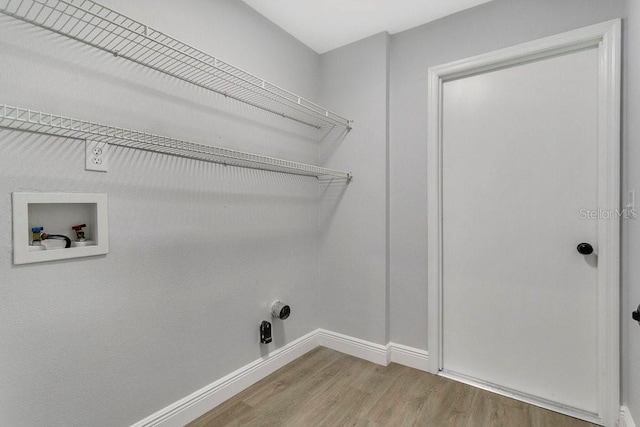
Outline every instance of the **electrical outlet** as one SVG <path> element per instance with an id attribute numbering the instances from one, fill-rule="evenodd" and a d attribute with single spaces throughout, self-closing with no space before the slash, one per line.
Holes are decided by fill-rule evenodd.
<path id="1" fill-rule="evenodd" d="M 108 168 L 108 150 L 109 144 L 104 142 L 85 140 L 85 170 L 90 171 L 107 172 Z"/>

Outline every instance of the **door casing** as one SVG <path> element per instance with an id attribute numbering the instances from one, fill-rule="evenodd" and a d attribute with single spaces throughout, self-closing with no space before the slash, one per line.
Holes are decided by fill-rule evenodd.
<path id="1" fill-rule="evenodd" d="M 430 68 L 428 72 L 428 131 L 427 152 L 428 276 L 428 329 L 429 371 L 437 375 L 443 367 L 442 347 L 442 299 L 443 281 L 442 246 L 443 242 L 442 223 L 442 89 L 446 81 L 584 49 L 597 47 L 599 60 L 598 131 L 597 143 L 598 157 L 598 208 L 607 211 L 619 210 L 621 181 L 620 166 L 621 20 L 613 20 L 512 47 Z M 598 393 L 599 413 L 590 420 L 610 427 L 616 424 L 620 410 L 620 320 L 620 217 L 598 219 L 598 350 Z M 473 384 L 489 390 L 574 416 L 585 417 L 561 405 L 513 394 L 487 385 Z"/>

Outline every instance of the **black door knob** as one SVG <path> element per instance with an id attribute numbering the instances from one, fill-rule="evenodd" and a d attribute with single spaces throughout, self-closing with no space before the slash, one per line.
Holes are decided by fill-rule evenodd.
<path id="1" fill-rule="evenodd" d="M 577 251 L 581 254 L 585 255 L 589 255 L 593 253 L 594 250 L 592 245 L 588 243 L 580 243 L 577 247 Z"/>

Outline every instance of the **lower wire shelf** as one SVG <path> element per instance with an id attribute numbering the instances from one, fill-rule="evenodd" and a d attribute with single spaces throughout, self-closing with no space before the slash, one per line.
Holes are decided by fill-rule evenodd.
<path id="1" fill-rule="evenodd" d="M 144 132 L 91 122 L 23 108 L 0 104 L 0 127 L 5 128 L 70 138 L 103 142 L 113 145 L 121 146 L 227 165 L 322 178 L 340 178 L 350 182 L 353 177 L 350 173 L 297 162 L 207 145 Z"/>

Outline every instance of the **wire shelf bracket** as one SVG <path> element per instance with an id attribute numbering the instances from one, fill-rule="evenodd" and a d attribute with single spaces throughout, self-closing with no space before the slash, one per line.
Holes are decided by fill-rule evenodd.
<path id="1" fill-rule="evenodd" d="M 285 118 L 319 129 L 350 131 L 352 121 L 254 75 L 91 0 L 0 0 L 0 12 L 29 23 L 49 30 L 176 78 Z"/>
<path id="2" fill-rule="evenodd" d="M 292 161 L 191 142 L 164 136 L 57 115 L 23 108 L 0 104 L 0 128 L 11 129 L 75 139 L 103 142 L 113 145 L 120 146 L 234 166 L 322 178 L 340 178 L 350 182 L 353 177 L 350 173 Z"/>

